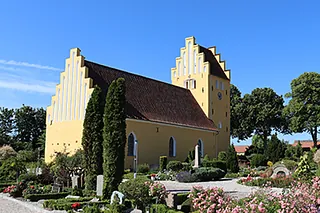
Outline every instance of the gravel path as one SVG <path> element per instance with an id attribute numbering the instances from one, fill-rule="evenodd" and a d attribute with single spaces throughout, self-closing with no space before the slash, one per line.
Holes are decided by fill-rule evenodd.
<path id="1" fill-rule="evenodd" d="M 223 179 L 219 181 L 202 182 L 188 183 L 181 183 L 174 181 L 161 181 L 165 186 L 167 190 L 172 191 L 189 191 L 191 190 L 193 186 L 203 186 L 204 188 L 213 187 L 219 187 L 223 188 L 225 192 L 229 194 L 233 197 L 237 199 L 246 197 L 252 193 L 262 188 L 257 187 L 252 187 L 239 184 L 236 182 L 240 179 Z M 282 189 L 278 188 L 271 188 L 272 191 L 277 193 L 281 193 Z"/>
<path id="2" fill-rule="evenodd" d="M 0 193 L 0 213 L 64 213 L 67 211 L 49 211 L 42 208 L 41 209 L 41 204 L 36 202 L 29 202 L 18 200 L 14 198 L 12 198 L 5 194 Z"/>

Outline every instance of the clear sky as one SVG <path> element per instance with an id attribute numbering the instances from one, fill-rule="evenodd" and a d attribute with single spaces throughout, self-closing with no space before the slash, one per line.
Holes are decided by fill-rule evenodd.
<path id="1" fill-rule="evenodd" d="M 0 38 L 0 106 L 11 107 L 19 107 L 23 104 L 38 107 L 45 107 L 50 104 L 50 99 L 55 89 L 55 84 L 59 83 L 59 74 L 62 70 L 70 48 L 79 47 L 87 59 L 170 83 L 170 68 L 175 66 L 175 59 L 179 54 L 179 50 L 184 44 L 185 37 L 196 36 L 196 42 L 204 46 L 216 46 L 232 73 L 232 82 L 245 94 L 258 87 L 271 87 L 279 94 L 284 94 L 290 90 L 290 81 L 304 72 L 309 71 L 320 72 L 320 23 L 320 1 L 274 0 L 263 1 L 253 0 L 219 0 L 201 0 L 125 1 L 113 1 L 109 0 L 99 1 L 64 1 L 60 0 L 48 1 L 17 1 L 2 1 L 0 9 L 0 21 L 1 25 Z M 311 139 L 307 133 L 283 137 L 291 142 L 295 139 Z"/>

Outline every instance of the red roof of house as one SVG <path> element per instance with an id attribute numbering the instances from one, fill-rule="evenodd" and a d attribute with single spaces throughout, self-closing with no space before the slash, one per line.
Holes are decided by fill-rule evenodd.
<path id="1" fill-rule="evenodd" d="M 245 153 L 246 149 L 250 146 L 246 145 L 240 145 L 238 146 L 233 146 L 235 147 L 235 151 L 238 153 Z"/>
<path id="2" fill-rule="evenodd" d="M 84 64 L 88 69 L 88 77 L 92 78 L 94 83 L 98 85 L 105 93 L 112 81 L 121 78 L 125 78 L 126 90 L 126 113 L 128 118 L 148 121 L 161 122 L 169 124 L 179 125 L 208 130 L 213 131 L 218 131 L 213 121 L 207 117 L 192 94 L 190 90 L 170 84 L 131 73 L 92 62 L 85 60 Z"/>
<path id="3" fill-rule="evenodd" d="M 295 140 L 293 144 L 291 145 L 293 146 L 297 146 L 300 141 L 302 148 L 313 148 L 313 144 L 314 144 L 312 140 Z M 320 141 L 318 141 L 317 143 L 318 147 L 320 145 Z"/>

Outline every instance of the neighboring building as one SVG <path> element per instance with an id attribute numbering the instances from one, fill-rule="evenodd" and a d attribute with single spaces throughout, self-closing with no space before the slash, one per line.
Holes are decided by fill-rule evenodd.
<path id="1" fill-rule="evenodd" d="M 245 155 L 245 152 L 249 146 L 245 145 L 241 145 L 237 146 L 233 146 L 235 147 L 235 152 L 236 150 L 237 155 Z"/>
<path id="2" fill-rule="evenodd" d="M 314 144 L 312 140 L 295 140 L 293 144 L 291 145 L 293 146 L 297 146 L 300 141 L 301 144 L 301 148 L 302 146 L 303 151 L 310 151 Z M 320 141 L 318 141 L 317 144 L 317 148 L 320 148 Z"/>
<path id="3" fill-rule="evenodd" d="M 212 157 L 216 157 L 219 151 L 226 151 L 230 141 L 230 71 L 225 69 L 225 62 L 220 61 L 220 55 L 215 53 L 215 47 L 207 49 L 195 43 L 194 37 L 186 38 L 186 46 L 180 49 L 180 56 L 176 60 L 176 67 L 171 70 L 172 84 L 170 84 L 99 64 L 86 60 L 80 54 L 80 49 L 76 48 L 70 50 L 70 57 L 66 59 L 65 69 L 60 76 L 60 82 L 56 87 L 56 94 L 52 97 L 51 105 L 47 107 L 45 161 L 49 162 L 53 160 L 55 151 L 61 151 L 65 150 L 71 154 L 81 147 L 82 130 L 86 107 L 95 84 L 99 85 L 105 93 L 112 81 L 120 77 L 126 79 L 127 120 L 126 118 L 127 127 L 126 168 L 132 167 L 134 154 L 137 150 L 139 163 L 159 164 L 159 156 L 166 155 L 171 160 L 177 160 L 184 161 L 187 157 L 189 151 L 194 149 L 195 144 L 199 144 L 201 155 L 207 154 Z M 138 147 L 134 146 L 137 141 Z"/>

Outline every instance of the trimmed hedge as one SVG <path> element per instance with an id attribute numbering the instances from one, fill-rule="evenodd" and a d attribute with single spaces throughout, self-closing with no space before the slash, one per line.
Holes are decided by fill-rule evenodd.
<path id="1" fill-rule="evenodd" d="M 73 202 L 61 203 L 56 202 L 58 203 L 53 203 L 48 207 L 46 207 L 54 210 L 70 210 L 73 208 L 70 206 L 76 202 L 80 204 L 80 207 L 78 208 L 83 208 L 85 206 L 92 206 L 96 204 L 99 205 L 105 205 L 111 203 L 108 201 L 104 201 L 92 202 L 86 201 L 82 202 L 77 201 Z"/>
<path id="2" fill-rule="evenodd" d="M 196 172 L 192 174 L 198 182 L 199 181 L 205 181 L 218 180 L 224 177 L 226 173 L 225 171 L 218 168 L 202 167 L 199 168 L 194 171 Z"/>
<path id="3" fill-rule="evenodd" d="M 64 203 L 68 203 L 81 202 L 89 201 L 94 197 L 85 197 L 81 198 L 69 198 L 55 199 L 45 200 L 43 204 L 43 207 L 46 208 L 52 208 L 53 205 L 58 203 L 60 204 Z"/>
<path id="4" fill-rule="evenodd" d="M 215 160 L 209 161 L 205 161 L 205 159 L 202 163 L 203 166 L 206 167 L 219 168 L 225 171 L 226 173 L 227 171 L 227 166 L 225 161 Z"/>
<path id="5" fill-rule="evenodd" d="M 159 170 L 162 171 L 166 169 L 167 165 L 167 156 L 160 156 L 159 161 Z"/>
<path id="6" fill-rule="evenodd" d="M 182 170 L 183 167 L 182 162 L 178 161 L 170 161 L 167 165 L 167 170 L 178 171 Z"/>
<path id="7" fill-rule="evenodd" d="M 28 194 L 24 196 L 24 198 L 30 200 L 32 202 L 36 202 L 43 199 L 58 199 L 63 198 L 70 194 L 69 192 L 60 192 L 62 193 L 57 193 L 41 194 Z"/>
<path id="8" fill-rule="evenodd" d="M 5 188 L 9 186 L 15 185 L 18 183 L 16 182 L 8 182 L 4 183 L 0 183 L 0 188 Z"/>

